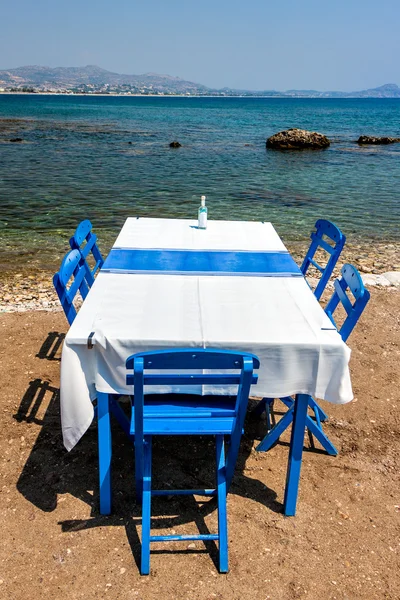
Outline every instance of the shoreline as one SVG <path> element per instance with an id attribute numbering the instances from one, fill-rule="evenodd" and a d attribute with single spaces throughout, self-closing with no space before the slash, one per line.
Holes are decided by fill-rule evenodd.
<path id="1" fill-rule="evenodd" d="M 0 270 L 0 313 L 11 312 L 42 311 L 54 312 L 63 311 L 53 286 L 52 278 L 57 269 L 58 265 L 53 269 L 36 267 L 33 265 L 12 267 Z M 349 243 L 345 246 L 327 289 L 328 292 L 332 290 L 334 279 L 339 276 L 341 266 L 345 263 L 353 263 L 360 272 L 367 287 L 377 287 L 400 292 L 400 243 L 390 242 L 371 245 L 366 243 Z M 303 242 L 287 242 L 286 246 L 298 264 L 301 264 L 309 243 Z M 310 272 L 307 278 L 312 286 L 316 284 L 317 278 L 313 277 L 314 273 Z"/>
<path id="2" fill-rule="evenodd" d="M 25 92 L 7 91 L 0 91 L 0 95 L 36 96 L 40 95 L 49 96 L 77 96 L 94 97 L 98 96 L 105 97 L 137 97 L 160 98 L 209 98 L 222 99 L 226 98 L 243 99 L 284 99 L 297 100 L 301 99 L 314 100 L 396 100 L 400 100 L 400 96 L 359 96 L 355 95 L 343 96 L 335 96 L 331 95 L 327 96 L 299 95 L 287 95 L 283 94 L 263 95 L 227 94 L 223 95 L 191 94 L 144 94 L 132 93 L 128 94 L 124 93 L 86 93 L 80 92 L 76 93 L 60 92 Z"/>

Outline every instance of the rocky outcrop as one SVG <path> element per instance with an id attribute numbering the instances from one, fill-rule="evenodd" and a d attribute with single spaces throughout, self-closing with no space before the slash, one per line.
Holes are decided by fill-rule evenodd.
<path id="1" fill-rule="evenodd" d="M 18 137 L 14 138 L 12 138 L 8 141 L 15 143 L 19 143 L 23 141 L 23 139 Z"/>
<path id="2" fill-rule="evenodd" d="M 170 149 L 171 148 L 180 148 L 182 146 L 178 141 L 174 141 L 169 144 Z"/>
<path id="3" fill-rule="evenodd" d="M 382 145 L 400 142 L 400 138 L 388 137 L 378 137 L 361 135 L 357 141 L 358 145 L 375 145 L 382 144 Z"/>
<path id="4" fill-rule="evenodd" d="M 284 150 L 299 149 L 321 149 L 329 147 L 330 141 L 325 135 L 315 132 L 295 128 L 283 131 L 282 131 L 268 138 L 266 142 L 266 147 L 268 148 Z"/>

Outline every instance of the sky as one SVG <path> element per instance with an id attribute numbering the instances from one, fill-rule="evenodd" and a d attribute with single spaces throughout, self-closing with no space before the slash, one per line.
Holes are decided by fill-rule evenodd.
<path id="1" fill-rule="evenodd" d="M 400 83 L 400 0 L 116 0 L 0 0 L 0 69 L 8 69 L 26 65 L 59 66 L 84 66 L 90 63 L 118 73 L 139 74 L 150 72 L 173 75 L 215 88 L 229 87 L 239 89 L 266 90 L 310 89 L 351 91 L 375 87 L 387 83 Z"/>

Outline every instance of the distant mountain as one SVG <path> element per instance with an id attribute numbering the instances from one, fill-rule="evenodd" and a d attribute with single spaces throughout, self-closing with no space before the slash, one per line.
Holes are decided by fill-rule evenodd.
<path id="1" fill-rule="evenodd" d="M 8 70 L 0 71 L 0 87 L 33 87 L 39 90 L 61 88 L 70 89 L 87 87 L 102 88 L 110 87 L 115 88 L 126 86 L 139 91 L 142 88 L 158 92 L 191 93 L 204 93 L 209 89 L 205 86 L 167 75 L 160 75 L 153 73 L 149 73 L 141 75 L 131 75 L 114 73 L 93 65 L 89 65 L 85 67 L 63 67 L 53 68 L 38 66 L 26 66 Z"/>
<path id="2" fill-rule="evenodd" d="M 385 84 L 385 85 L 375 88 L 359 91 L 350 92 L 330 91 L 322 92 L 314 90 L 290 90 L 284 93 L 286 96 L 305 97 L 332 98 L 400 98 L 400 88 L 395 84 Z"/>
<path id="3" fill-rule="evenodd" d="M 114 73 L 93 65 L 89 65 L 85 67 L 60 67 L 54 68 L 39 66 L 25 66 L 13 69 L 0 71 L 0 88 L 7 91 L 68 92 L 94 93 L 149 94 L 233 96 L 295 97 L 334 98 L 400 98 L 400 88 L 395 84 L 388 84 L 375 88 L 361 91 L 349 92 L 332 91 L 322 92 L 314 90 L 289 90 L 284 92 L 272 90 L 257 91 L 232 89 L 232 88 L 213 89 L 203 85 L 167 75 L 148 73 L 141 75 L 134 75 Z"/>

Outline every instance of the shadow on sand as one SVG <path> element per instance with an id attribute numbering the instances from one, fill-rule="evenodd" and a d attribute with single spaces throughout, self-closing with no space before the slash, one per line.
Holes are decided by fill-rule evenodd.
<path id="1" fill-rule="evenodd" d="M 58 495 L 68 493 L 85 502 L 91 509 L 91 518 L 81 520 L 67 520 L 59 523 L 63 531 L 68 532 L 106 526 L 124 526 L 133 555 L 138 565 L 140 560 L 140 541 L 137 528 L 140 524 L 140 506 L 136 503 L 134 491 L 134 447 L 115 421 L 112 425 L 113 447 L 113 515 L 105 517 L 99 514 L 97 451 L 97 428 L 94 422 L 74 449 L 68 453 L 62 443 L 59 400 L 61 391 L 48 381 L 37 378 L 30 382 L 14 418 L 21 423 L 34 423 L 41 429 L 17 482 L 17 489 L 27 500 L 43 511 L 49 512 L 56 509 Z M 153 461 L 154 486 L 167 488 L 210 487 L 214 485 L 215 453 L 214 440 L 205 436 L 171 437 L 154 438 Z M 216 500 L 212 498 L 199 502 L 192 496 L 174 496 L 159 498 L 155 497 L 152 503 L 153 529 L 170 528 L 186 523 L 194 523 L 200 534 L 210 533 L 204 518 L 216 511 Z M 250 454 L 259 424 L 249 417 L 243 436 L 234 479 L 229 493 L 242 496 L 264 505 L 274 512 L 282 512 L 282 504 L 276 501 L 276 493 L 258 480 L 247 476 L 245 470 L 246 460 Z M 60 360 L 56 355 L 65 336 L 56 332 L 50 332 L 37 355 L 45 360 Z M 216 564 L 218 559 L 215 542 L 208 542 L 203 552 L 208 552 Z M 153 552 L 181 552 L 190 553 L 191 549 L 171 550 L 167 549 Z"/>

